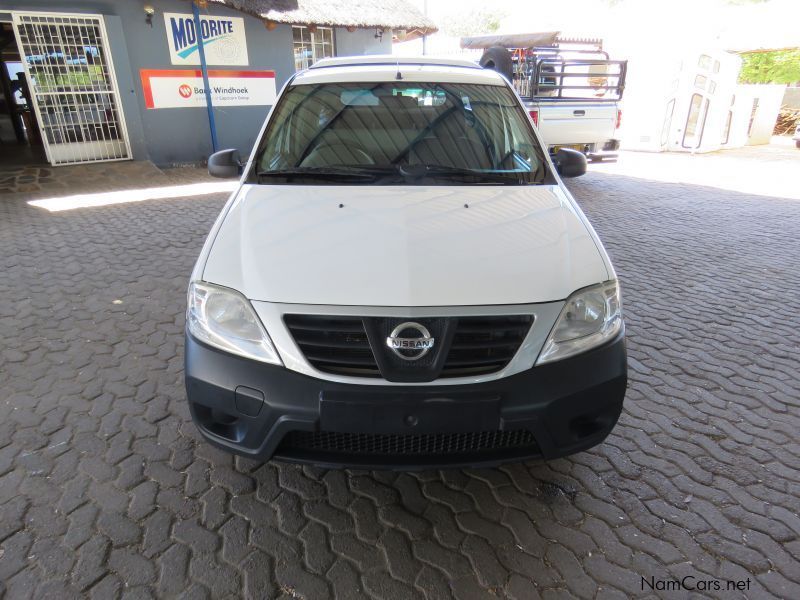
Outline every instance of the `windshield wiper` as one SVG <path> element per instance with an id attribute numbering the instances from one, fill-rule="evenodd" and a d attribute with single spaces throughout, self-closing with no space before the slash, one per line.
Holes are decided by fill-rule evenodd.
<path id="1" fill-rule="evenodd" d="M 519 172 L 507 171 L 508 175 L 503 175 L 496 171 L 486 171 L 441 165 L 405 165 L 401 167 L 400 172 L 404 176 L 412 178 L 435 177 L 455 177 L 457 178 L 468 177 L 479 179 L 487 182 L 509 184 L 522 184 L 526 183 L 523 177 L 524 172 Z"/>
<path id="2" fill-rule="evenodd" d="M 473 179 L 480 183 L 497 183 L 509 185 L 518 185 L 526 183 L 524 176 L 527 172 L 503 171 L 485 171 L 440 165 L 373 165 L 314 167 L 298 167 L 282 169 L 260 171 L 256 174 L 260 180 L 264 178 L 307 178 L 345 180 L 352 179 L 374 182 L 379 180 L 385 181 L 389 178 L 400 178 L 407 180 L 416 180 L 428 177 L 435 177 L 453 179 Z"/>
<path id="3" fill-rule="evenodd" d="M 285 178 L 320 178 L 343 179 L 367 179 L 371 181 L 375 180 L 380 174 L 366 169 L 342 167 L 324 167 L 320 168 L 308 167 L 299 167 L 295 168 L 259 171 L 256 174 L 259 179 L 268 177 Z"/>

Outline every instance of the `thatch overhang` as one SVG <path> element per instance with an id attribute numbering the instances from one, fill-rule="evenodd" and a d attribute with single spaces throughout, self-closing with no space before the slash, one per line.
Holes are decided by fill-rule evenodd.
<path id="1" fill-rule="evenodd" d="M 338 27 L 353 29 L 373 28 L 382 31 L 391 29 L 396 37 L 406 40 L 434 33 L 439 29 L 430 19 L 405 0 L 208 0 L 263 19 L 266 23 Z"/>

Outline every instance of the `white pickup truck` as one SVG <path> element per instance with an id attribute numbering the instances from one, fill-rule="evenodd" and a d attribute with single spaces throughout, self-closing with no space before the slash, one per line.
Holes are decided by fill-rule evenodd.
<path id="1" fill-rule="evenodd" d="M 615 157 L 619 146 L 617 131 L 621 123 L 621 111 L 620 104 L 625 84 L 627 61 L 610 60 L 599 39 L 566 39 L 556 32 L 501 36 L 483 36 L 461 39 L 463 48 L 484 49 L 480 62 L 481 66 L 499 71 L 509 80 L 520 95 L 549 149 L 553 153 L 564 147 L 579 150 L 592 160 Z"/>

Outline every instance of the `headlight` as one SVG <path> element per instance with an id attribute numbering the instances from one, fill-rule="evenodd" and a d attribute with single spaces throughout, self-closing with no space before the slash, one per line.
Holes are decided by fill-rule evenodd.
<path id="1" fill-rule="evenodd" d="M 569 297 L 537 360 L 537 364 L 555 361 L 583 352 L 599 345 L 615 337 L 622 327 L 622 317 L 619 287 L 616 280 L 576 291 Z"/>
<path id="2" fill-rule="evenodd" d="M 247 299 L 234 290 L 201 282 L 192 282 L 188 289 L 187 325 L 190 333 L 200 341 L 228 352 L 256 360 L 273 364 L 282 365 L 281 361 L 272 343 L 254 310 Z"/>

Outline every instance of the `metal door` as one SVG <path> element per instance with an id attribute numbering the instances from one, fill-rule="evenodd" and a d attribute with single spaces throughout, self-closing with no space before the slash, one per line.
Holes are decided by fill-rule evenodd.
<path id="1" fill-rule="evenodd" d="M 12 12 L 15 35 L 28 82 L 48 161 L 55 165 L 131 159 L 131 152 L 118 92 L 104 24 L 101 16 L 46 13 Z"/>

